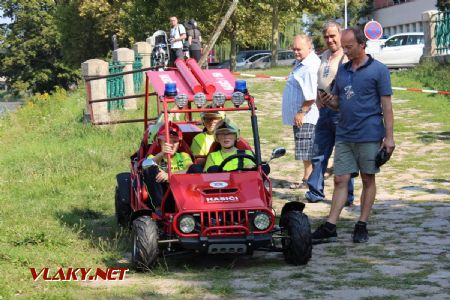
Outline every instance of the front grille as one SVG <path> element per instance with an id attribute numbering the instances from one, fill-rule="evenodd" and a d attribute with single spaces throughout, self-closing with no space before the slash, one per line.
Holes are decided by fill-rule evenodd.
<path id="1" fill-rule="evenodd" d="M 200 213 L 200 222 L 201 226 L 200 231 L 201 235 L 205 236 L 228 235 L 241 235 L 249 233 L 249 214 L 247 210 L 232 210 L 228 211 L 224 210 L 218 210 L 205 212 Z"/>
<path id="2" fill-rule="evenodd" d="M 262 209 L 250 210 L 242 209 L 240 210 L 212 210 L 204 212 L 186 212 L 175 217 L 175 231 L 181 236 L 188 237 L 201 236 L 205 237 L 226 236 L 240 236 L 252 234 L 263 234 L 269 232 L 272 228 L 276 219 L 270 210 L 266 209 Z M 179 229 L 179 219 L 185 214 L 193 215 L 196 224 L 193 232 L 186 234 L 182 233 Z M 271 216 L 271 225 L 265 230 L 261 231 L 255 228 L 253 224 L 254 216 L 259 212 L 263 212 Z"/>
<path id="3" fill-rule="evenodd" d="M 231 193 L 237 193 L 238 189 L 236 188 L 223 188 L 219 189 L 205 189 L 202 191 L 203 193 L 208 195 L 213 194 L 218 194 L 216 195 Z"/>

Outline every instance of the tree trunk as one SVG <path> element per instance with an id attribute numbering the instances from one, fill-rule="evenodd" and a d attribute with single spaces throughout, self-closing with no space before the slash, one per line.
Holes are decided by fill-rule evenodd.
<path id="1" fill-rule="evenodd" d="M 278 2 L 279 1 L 275 0 L 272 3 L 272 39 L 271 52 L 272 56 L 271 61 L 271 67 L 276 67 L 277 65 L 277 53 L 279 41 L 279 23 L 278 6 Z"/>
<path id="2" fill-rule="evenodd" d="M 212 37 L 207 46 L 206 46 L 198 63 L 201 67 L 205 63 L 209 54 L 209 53 L 214 46 L 216 42 L 227 22 L 236 8 L 238 4 L 239 0 L 233 0 L 233 1 L 224 17 L 219 25 L 215 31 Z"/>
<path id="3" fill-rule="evenodd" d="M 236 69 L 236 59 L 237 51 L 236 34 L 236 30 L 233 30 L 230 35 L 230 43 L 231 47 L 230 50 L 230 70 L 233 71 Z"/>

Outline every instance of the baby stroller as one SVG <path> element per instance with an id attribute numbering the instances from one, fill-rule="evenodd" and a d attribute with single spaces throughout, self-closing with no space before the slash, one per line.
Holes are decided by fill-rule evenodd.
<path id="1" fill-rule="evenodd" d="M 166 32 L 162 30 L 158 30 L 150 37 L 152 47 L 153 49 L 151 55 L 151 66 L 161 66 L 161 70 L 162 69 L 168 66 L 170 53 L 169 49 L 167 36 Z"/>

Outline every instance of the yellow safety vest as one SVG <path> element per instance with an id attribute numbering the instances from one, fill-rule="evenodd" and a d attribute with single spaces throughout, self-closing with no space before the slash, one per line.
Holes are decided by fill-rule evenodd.
<path id="1" fill-rule="evenodd" d="M 229 156 L 237 154 L 237 149 L 233 150 L 235 151 L 229 152 L 224 152 L 221 150 L 210 153 L 207 158 L 204 168 L 204 171 L 207 171 L 209 167 L 214 166 L 218 166 Z M 238 167 L 239 159 L 235 158 L 236 159 L 233 159 L 224 166 L 223 170 L 226 171 L 236 170 Z M 244 161 L 244 167 L 246 168 L 250 168 L 255 166 L 254 162 L 249 159 L 245 158 Z M 250 150 L 245 150 L 245 154 L 253 156 L 253 154 Z"/>
<path id="2" fill-rule="evenodd" d="M 204 132 L 197 134 L 194 138 L 190 147 L 193 154 L 194 155 L 207 155 L 211 146 L 214 142 L 215 141 L 214 136 L 214 134 L 208 134 L 207 132 Z"/>

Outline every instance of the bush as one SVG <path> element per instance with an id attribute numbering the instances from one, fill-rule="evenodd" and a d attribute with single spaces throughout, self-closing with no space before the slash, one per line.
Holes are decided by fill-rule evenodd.
<path id="1" fill-rule="evenodd" d="M 398 77 L 403 77 L 410 78 L 417 81 L 421 83 L 426 87 L 430 89 L 445 91 L 450 91 L 450 64 L 441 64 L 431 59 L 427 59 L 413 69 L 400 73 Z"/>

